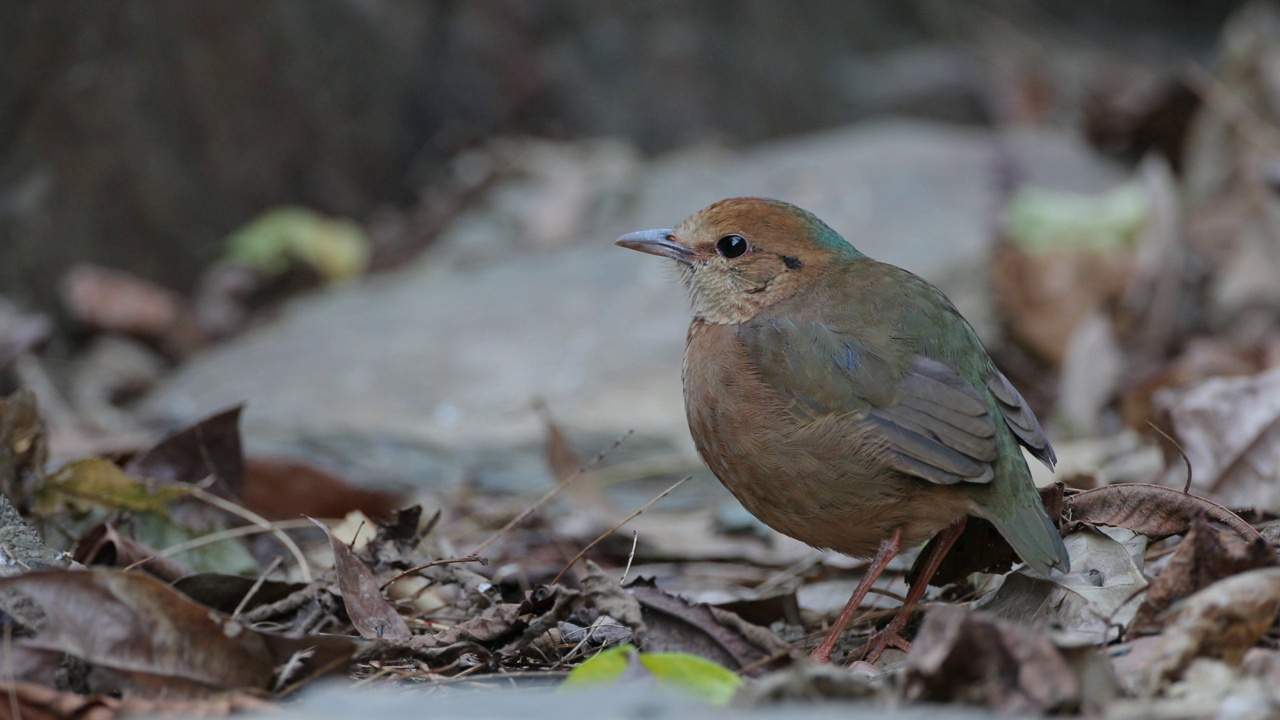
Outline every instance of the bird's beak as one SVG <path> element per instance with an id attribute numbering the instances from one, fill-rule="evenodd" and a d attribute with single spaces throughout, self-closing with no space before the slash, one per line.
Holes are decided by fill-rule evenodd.
<path id="1" fill-rule="evenodd" d="M 687 264 L 691 263 L 694 251 L 676 242 L 673 229 L 654 229 L 625 234 L 616 240 L 615 244 L 622 247 L 668 258 Z"/>

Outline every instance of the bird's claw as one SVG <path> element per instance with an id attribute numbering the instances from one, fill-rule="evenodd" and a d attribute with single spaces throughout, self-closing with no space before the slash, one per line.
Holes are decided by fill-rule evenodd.
<path id="1" fill-rule="evenodd" d="M 890 627 L 873 635 L 861 650 L 851 653 L 850 657 L 857 658 L 866 663 L 874 663 L 886 649 L 892 647 L 907 652 L 910 648 L 910 644 L 897 629 Z"/>

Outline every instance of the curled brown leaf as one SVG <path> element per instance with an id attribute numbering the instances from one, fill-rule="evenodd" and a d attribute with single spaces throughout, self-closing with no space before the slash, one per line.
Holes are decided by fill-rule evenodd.
<path id="1" fill-rule="evenodd" d="M 1226 525 L 1250 543 L 1261 538 L 1258 531 L 1229 509 L 1208 499 L 1160 485 L 1133 483 L 1111 485 L 1066 496 L 1064 514 L 1069 521 L 1123 527 L 1155 539 L 1186 533 L 1200 512 L 1208 519 Z"/>
<path id="2" fill-rule="evenodd" d="M 366 565 L 358 559 L 346 544 L 334 537 L 327 527 L 321 523 L 313 520 L 327 534 L 334 557 L 339 589 L 348 615 L 360 635 L 367 639 L 408 639 L 412 634 L 404 620 L 383 595 L 380 585 Z"/>
<path id="3" fill-rule="evenodd" d="M 1127 631 L 1130 636 L 1159 633 L 1165 625 L 1158 617 L 1176 601 L 1186 597 L 1222 579 L 1245 571 L 1277 564 L 1276 554 L 1262 538 L 1247 542 L 1209 522 L 1203 514 L 1196 518 L 1164 570 L 1148 587 L 1146 597 Z"/>
<path id="4" fill-rule="evenodd" d="M 166 690 L 171 698 L 180 687 L 185 694 L 198 696 L 214 691 L 241 688 L 268 688 L 273 676 L 273 658 L 263 638 L 240 623 L 193 602 L 160 581 L 145 574 L 93 569 L 86 571 L 53 571 L 35 572 L 0 580 L 0 590 L 16 592 L 33 600 L 47 617 L 36 637 L 20 641 L 23 646 L 71 654 L 94 666 L 107 669 L 124 679 L 126 688 L 145 696 L 149 689 Z"/>

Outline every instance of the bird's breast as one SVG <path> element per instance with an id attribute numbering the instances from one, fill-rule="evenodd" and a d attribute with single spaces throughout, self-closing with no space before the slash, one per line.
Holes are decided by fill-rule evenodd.
<path id="1" fill-rule="evenodd" d="M 829 548 L 862 558 L 873 554 L 879 542 L 900 526 L 909 542 L 925 538 L 964 513 L 969 501 L 960 489 L 934 485 L 895 473 L 881 460 L 875 440 L 867 436 L 860 416 L 836 414 L 815 418 L 793 412 L 788 399 L 764 382 L 733 326 L 694 321 L 689 328 L 683 372 L 685 403 L 690 430 L 698 451 L 718 479 L 754 515 L 772 528 L 816 547 Z"/>

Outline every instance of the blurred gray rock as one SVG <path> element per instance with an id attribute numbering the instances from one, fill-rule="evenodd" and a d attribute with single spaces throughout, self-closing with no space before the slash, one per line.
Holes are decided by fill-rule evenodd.
<path id="1" fill-rule="evenodd" d="M 753 697 L 750 704 L 715 708 L 690 695 L 642 681 L 616 683 L 567 691 L 554 691 L 556 679 L 538 679 L 533 672 L 524 677 L 491 679 L 480 674 L 470 685 L 425 685 L 420 688 L 347 688 L 335 683 L 315 685 L 305 690 L 300 702 L 243 717 L 283 720 L 319 720 L 375 717 L 390 720 L 429 717 L 480 720 L 591 718 L 595 720 L 673 720 L 693 717 L 721 720 L 741 718 L 760 720 L 832 720 L 870 715 L 887 720 L 991 720 L 1000 716 L 986 708 L 934 705 L 882 706 L 869 701 L 849 702 L 843 697 L 814 689 L 808 696 L 775 703 L 762 702 Z"/>
<path id="2" fill-rule="evenodd" d="M 245 435 L 250 448 L 306 454 L 344 442 L 343 464 L 360 468 L 359 476 L 423 483 L 455 477 L 479 463 L 537 469 L 543 430 L 531 403 L 542 397 L 570 434 L 595 449 L 632 427 L 652 452 L 692 453 L 682 409 L 680 366 L 688 311 L 674 272 L 661 261 L 612 247 L 611 239 L 628 230 L 672 226 L 711 201 L 739 194 L 785 198 L 815 212 L 868 255 L 901 265 L 943 285 L 980 328 L 986 316 L 983 268 L 997 208 L 996 163 L 1004 156 L 1036 183 L 1073 190 L 1104 190 L 1122 179 L 1119 172 L 1064 135 L 1041 132 L 1003 136 L 946 125 L 898 121 L 856 126 L 738 152 L 712 147 L 683 151 L 646 164 L 624 148 L 608 143 L 555 146 L 542 141 L 504 146 L 512 180 L 500 182 L 422 258 L 398 271 L 298 299 L 270 323 L 195 359 L 167 380 L 141 406 L 148 417 L 177 421 L 246 400 Z"/>

